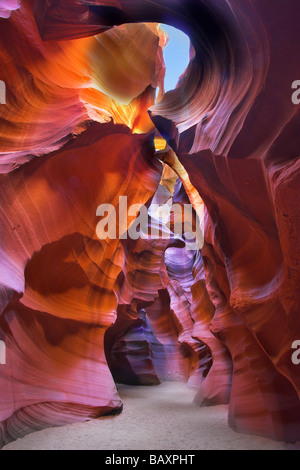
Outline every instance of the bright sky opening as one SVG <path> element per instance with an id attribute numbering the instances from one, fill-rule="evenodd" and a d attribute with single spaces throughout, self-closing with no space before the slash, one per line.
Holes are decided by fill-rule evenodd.
<path id="1" fill-rule="evenodd" d="M 175 89 L 177 84 L 180 77 L 186 69 L 188 65 L 190 60 L 189 56 L 190 50 L 190 39 L 186 34 L 179 30 L 173 27 L 163 24 L 161 26 L 163 30 L 167 32 L 169 36 L 169 42 L 164 51 L 164 58 L 166 67 L 165 86 L 165 92 Z"/>

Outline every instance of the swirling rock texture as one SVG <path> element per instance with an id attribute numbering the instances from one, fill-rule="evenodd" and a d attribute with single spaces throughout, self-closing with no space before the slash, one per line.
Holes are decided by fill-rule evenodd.
<path id="1" fill-rule="evenodd" d="M 19 7 L 19 0 L 4 0 L 1 2 L 0 9 L 0 17 L 3 18 L 9 18 L 10 15 L 12 11 L 18 9 Z"/>
<path id="2" fill-rule="evenodd" d="M 0 435 L 2 444 L 39 428 L 90 419 L 122 408 L 114 380 L 154 384 L 164 380 L 186 380 L 197 389 L 196 401 L 200 404 L 229 403 L 229 423 L 235 430 L 288 441 L 300 440 L 299 367 L 291 362 L 291 344 L 300 337 L 299 310 L 299 210 L 297 200 L 299 181 L 299 109 L 291 102 L 291 85 L 298 77 L 297 58 L 300 51 L 299 0 L 176 0 L 47 0 L 2 1 L 0 9 L 1 78 L 6 84 L 7 104 L 0 108 L 1 235 L 0 274 L 1 296 L 0 339 L 6 342 L 6 365 L 0 365 Z M 100 203 L 112 203 L 117 209 L 120 195 L 128 197 L 128 204 L 147 204 L 152 222 L 151 201 L 196 202 L 201 200 L 205 241 L 201 252 L 186 250 L 184 239 L 173 234 L 169 240 L 98 240 L 96 209 Z M 188 33 L 192 43 L 190 64 L 175 90 L 164 94 L 163 83 L 164 74 L 163 51 L 167 38 L 158 23 L 168 23 Z M 156 155 L 153 140 L 158 130 L 171 149 Z M 172 219 L 162 230 L 173 230 Z M 159 88 L 159 98 L 155 103 L 155 88 Z"/>

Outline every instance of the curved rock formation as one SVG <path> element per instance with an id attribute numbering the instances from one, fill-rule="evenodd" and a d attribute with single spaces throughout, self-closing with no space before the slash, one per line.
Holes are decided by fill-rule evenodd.
<path id="1" fill-rule="evenodd" d="M 34 419 L 24 427 L 24 421 L 33 407 L 42 403 L 51 403 L 49 410 L 39 416 L 38 425 L 55 424 L 59 413 L 58 424 L 101 414 L 120 405 L 112 378 L 105 360 L 103 341 L 105 331 L 115 319 L 118 302 L 118 277 L 125 263 L 124 251 L 118 239 L 109 243 L 97 239 L 95 229 L 97 222 L 95 206 L 105 198 L 116 204 L 118 191 L 128 195 L 128 201 L 147 201 L 158 183 L 161 169 L 153 163 L 147 137 L 132 134 L 122 126 L 95 123 L 62 150 L 31 162 L 1 178 L 1 204 L 3 217 L 1 223 L 1 239 L 4 246 L 10 246 L 10 251 L 1 252 L 1 266 L 2 304 L 1 327 L 5 335 L 7 363 L 1 367 L 1 382 L 6 384 L 1 395 L 2 402 L 1 411 L 4 439 L 14 438 L 38 426 Z M 108 150 L 110 154 L 109 164 L 103 173 L 103 159 L 107 160 Z M 85 389 L 86 380 L 95 384 Z M 64 391 L 62 384 L 63 376 L 66 383 Z M 134 167 L 141 169 L 133 175 Z M 65 410 L 63 403 L 69 404 Z"/>
<path id="2" fill-rule="evenodd" d="M 3 18 L 9 18 L 12 11 L 13 11 L 19 8 L 20 4 L 19 0 L 5 0 L 1 2 L 0 11 L 0 17 Z"/>
<path id="3" fill-rule="evenodd" d="M 291 361 L 293 341 L 300 339 L 299 308 L 299 210 L 297 200 L 299 184 L 299 113 L 291 98 L 291 85 L 298 77 L 297 61 L 300 45 L 299 0 L 284 2 L 265 0 L 144 0 L 49 0 L 45 2 L 22 0 L 1 2 L 1 78 L 7 86 L 7 105 L 0 107 L 1 236 L 0 265 L 0 337 L 6 344 L 7 365 L 0 365 L 0 432 L 2 444 L 35 429 L 93 418 L 121 406 L 111 373 L 121 380 L 131 375 L 137 383 L 170 379 L 188 380 L 197 389 L 198 404 L 229 403 L 229 423 L 235 430 L 288 441 L 300 440 L 299 367 Z M 147 204 L 151 224 L 151 203 L 156 200 L 195 204 L 203 199 L 204 244 L 201 253 L 184 248 L 184 238 L 176 237 L 173 218 L 161 228 L 171 234 L 171 239 L 154 241 L 145 236 L 137 240 L 99 240 L 96 233 L 98 204 L 109 203 L 118 208 L 120 195 L 128 197 L 128 204 Z M 193 45 L 189 66 L 175 90 L 163 94 L 164 65 L 162 51 L 168 39 L 157 23 L 169 23 L 189 34 Z M 157 130 L 170 146 L 156 154 L 153 142 Z M 155 88 L 160 87 L 159 99 L 155 102 Z"/>

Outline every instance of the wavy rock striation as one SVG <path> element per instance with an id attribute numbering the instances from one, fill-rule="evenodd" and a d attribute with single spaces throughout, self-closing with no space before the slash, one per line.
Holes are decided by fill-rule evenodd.
<path id="1" fill-rule="evenodd" d="M 45 2 L 25 0 L 1 3 L 1 79 L 7 84 L 7 105 L 0 108 L 1 235 L 0 266 L 0 339 L 6 341 L 6 365 L 0 365 L 0 434 L 2 444 L 36 429 L 90 419 L 122 407 L 113 379 L 138 383 L 155 383 L 167 379 L 188 381 L 197 391 L 196 401 L 200 404 L 229 403 L 229 424 L 238 431 L 257 434 L 285 441 L 300 440 L 299 367 L 291 361 L 293 341 L 300 339 L 299 242 L 299 113 L 291 98 L 291 85 L 298 77 L 297 58 L 300 52 L 299 3 L 262 0 L 144 0 L 49 0 Z M 162 229 L 172 231 L 170 240 L 98 240 L 96 233 L 98 204 L 111 203 L 118 209 L 120 195 L 128 197 L 128 205 L 172 200 L 182 204 L 202 198 L 205 206 L 203 220 L 205 242 L 201 251 L 189 251 L 173 231 L 173 219 Z M 164 66 L 162 52 L 168 38 L 156 23 L 168 23 L 185 31 L 192 40 L 190 63 L 175 90 L 163 94 Z M 156 128 L 172 149 L 156 155 L 153 143 Z M 159 100 L 155 101 L 156 87 L 160 88 Z"/>

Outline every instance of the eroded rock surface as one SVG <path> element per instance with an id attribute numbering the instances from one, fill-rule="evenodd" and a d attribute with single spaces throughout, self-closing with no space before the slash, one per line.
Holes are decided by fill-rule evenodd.
<path id="1" fill-rule="evenodd" d="M 300 339 L 299 238 L 299 113 L 291 98 L 291 85 L 299 76 L 300 31 L 298 25 L 300 10 L 299 1 L 250 0 L 133 1 L 123 0 L 51 0 L 47 2 L 7 1 L 0 7 L 1 77 L 7 88 L 7 104 L 0 107 L 0 198 L 1 202 L 0 299 L 0 339 L 6 342 L 6 365 L 0 365 L 0 431 L 2 444 L 36 429 L 90 419 L 122 407 L 112 375 L 123 381 L 131 375 L 131 383 L 155 383 L 167 379 L 188 381 L 197 391 L 196 401 L 200 404 L 229 403 L 229 424 L 238 431 L 289 441 L 300 440 L 300 368 L 291 361 L 293 341 Z M 180 204 L 202 198 L 204 205 L 204 247 L 190 252 L 175 234 L 168 240 L 98 240 L 96 233 L 98 204 L 109 203 L 118 208 L 119 196 L 128 196 L 128 204 L 148 204 L 155 198 L 171 198 Z M 164 66 L 162 52 L 168 38 L 157 24 L 164 22 L 177 27 L 189 34 L 192 44 L 190 65 L 174 91 L 163 94 Z M 152 140 L 158 130 L 172 149 L 158 160 Z M 160 99 L 155 102 L 155 88 L 160 87 Z"/>

